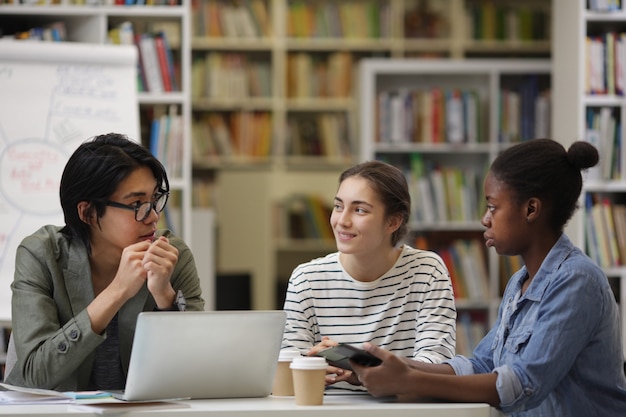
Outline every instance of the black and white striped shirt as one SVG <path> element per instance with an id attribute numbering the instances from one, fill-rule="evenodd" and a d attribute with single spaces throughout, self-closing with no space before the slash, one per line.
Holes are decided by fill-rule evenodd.
<path id="1" fill-rule="evenodd" d="M 449 273 L 441 258 L 433 252 L 420 250 L 404 245 L 401 255 L 390 270 L 373 282 L 360 282 L 351 277 L 343 268 L 336 252 L 300 265 L 295 268 L 289 281 L 284 308 L 287 314 L 287 321 L 282 348 L 297 347 L 303 354 L 327 336 L 334 341 L 353 344 L 358 346 L 367 341 L 383 347 L 397 355 L 431 363 L 438 363 L 453 356 L 455 352 L 456 311 Z"/>

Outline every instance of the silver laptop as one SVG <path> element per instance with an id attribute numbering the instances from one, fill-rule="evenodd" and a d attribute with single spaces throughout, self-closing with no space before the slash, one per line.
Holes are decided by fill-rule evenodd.
<path id="1" fill-rule="evenodd" d="M 123 393 L 112 393 L 118 398 L 128 401 L 145 401 L 188 398 L 192 399 L 262 397 L 270 395 L 286 319 L 284 311 L 247 311 L 164 312 L 143 312 L 139 314 L 132 348 L 126 385 Z"/>

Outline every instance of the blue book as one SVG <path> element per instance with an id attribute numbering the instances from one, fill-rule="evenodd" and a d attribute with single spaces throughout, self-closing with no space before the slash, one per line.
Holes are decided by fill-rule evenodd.
<path id="1" fill-rule="evenodd" d="M 159 138 L 160 122 L 159 118 L 156 117 L 152 120 L 151 127 L 149 143 L 149 148 L 152 154 L 157 158 L 159 158 L 158 150 L 159 148 Z"/>

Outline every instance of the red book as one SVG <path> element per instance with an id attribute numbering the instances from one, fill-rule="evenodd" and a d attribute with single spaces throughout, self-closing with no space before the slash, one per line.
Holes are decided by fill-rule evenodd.
<path id="1" fill-rule="evenodd" d="M 444 118 L 443 101 L 443 92 L 438 88 L 433 88 L 431 92 L 432 102 L 432 134 L 433 142 L 438 143 L 444 141 L 443 134 L 443 122 Z"/>
<path id="2" fill-rule="evenodd" d="M 463 285 L 462 279 L 457 268 L 457 264 L 455 263 L 454 256 L 455 255 L 451 252 L 455 249 L 447 248 L 443 248 L 437 251 L 448 269 L 449 274 L 452 286 L 455 299 L 463 299 L 467 298 L 467 294 Z"/>
<path id="3" fill-rule="evenodd" d="M 154 40 L 156 48 L 160 71 L 163 83 L 163 87 L 164 91 L 169 92 L 173 91 L 171 80 L 171 76 L 169 69 L 167 52 L 166 47 L 162 32 L 154 35 Z"/>

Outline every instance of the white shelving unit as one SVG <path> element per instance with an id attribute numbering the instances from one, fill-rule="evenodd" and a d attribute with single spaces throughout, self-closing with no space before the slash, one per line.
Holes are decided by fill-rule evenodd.
<path id="1" fill-rule="evenodd" d="M 349 157 L 332 152 L 321 155 L 305 150 L 293 150 L 294 135 L 289 126 L 305 124 L 301 117 L 341 116 L 347 124 L 347 142 L 354 153 L 358 152 L 356 115 L 358 111 L 356 92 L 358 84 L 357 75 L 351 68 L 356 67 L 360 59 L 370 57 L 400 58 L 421 56 L 459 59 L 478 56 L 550 55 L 549 27 L 550 5 L 543 1 L 527 1 L 523 6 L 509 0 L 498 0 L 486 3 L 474 0 L 341 0 L 330 2 L 291 0 L 246 0 L 238 2 L 215 0 L 201 0 L 196 3 L 191 43 L 195 75 L 192 96 L 194 119 L 201 120 L 206 113 L 220 114 L 228 121 L 237 112 L 268 114 L 271 119 L 271 146 L 268 154 L 236 150 L 230 155 L 218 150 L 218 155 L 205 158 L 199 155 L 194 164 L 197 168 L 228 169 L 239 166 L 305 166 L 317 168 L 321 164 L 337 169 L 352 162 Z M 527 26 L 523 34 L 506 34 L 504 17 L 499 21 L 496 16 L 506 16 L 509 20 L 518 18 L 520 28 Z M 247 77 L 239 74 L 247 70 L 260 73 L 258 79 L 264 88 L 257 92 Z M 319 85 L 327 82 L 326 76 L 346 79 L 344 83 L 332 81 L 327 92 Z M 267 31 L 257 29 L 258 15 L 267 15 Z M 234 23 L 233 10 L 250 17 Z M 531 37 L 532 28 L 543 32 L 546 37 L 540 39 Z M 531 28 L 531 16 L 542 16 L 543 23 L 536 20 Z M 258 6 L 264 9 L 264 13 L 254 13 Z M 236 35 L 246 26 L 245 35 Z"/>
<path id="2" fill-rule="evenodd" d="M 382 159 L 403 169 L 407 174 L 412 192 L 413 213 L 410 222 L 411 236 L 410 245 L 421 247 L 423 241 L 413 241 L 415 236 L 425 235 L 429 248 L 439 251 L 457 239 L 479 241 L 482 254 L 486 259 L 485 272 L 488 277 L 488 288 L 478 297 L 458 297 L 456 303 L 461 317 L 465 311 L 471 312 L 482 311 L 487 317 L 488 328 L 494 323 L 504 281 L 510 278 L 500 269 L 504 258 L 485 248 L 482 236 L 484 228 L 480 223 L 484 205 L 482 182 L 486 170 L 499 151 L 521 138 L 503 139 L 504 123 L 502 118 L 509 104 L 504 103 L 503 90 L 520 94 L 519 110 L 531 106 L 526 117 L 515 111 L 521 124 L 535 125 L 535 100 L 551 87 L 551 63 L 547 60 L 402 60 L 368 59 L 361 62 L 360 81 L 360 160 Z M 446 127 L 440 127 L 442 135 L 439 141 L 425 142 L 424 136 L 409 134 L 411 123 L 418 123 L 417 132 L 425 125 L 425 119 L 415 117 L 417 110 L 434 106 L 418 99 L 417 104 L 406 111 L 407 98 L 426 91 L 430 100 L 436 94 L 432 91 L 438 91 L 443 101 L 439 111 L 446 113 L 443 120 L 453 120 L 455 116 L 463 117 L 461 110 L 445 111 L 446 93 L 455 91 L 459 94 L 473 95 L 475 107 L 479 114 L 472 123 L 480 125 L 477 136 L 467 135 L 457 143 L 450 143 Z M 452 215 L 449 206 L 455 202 L 449 199 L 443 206 L 434 203 L 435 218 L 427 220 L 415 210 L 424 201 L 436 201 L 435 184 L 427 195 L 417 189 L 415 178 L 419 176 L 413 164 L 418 155 L 427 168 L 422 178 L 429 182 L 434 181 L 433 172 L 451 167 L 461 169 L 466 181 L 463 185 L 464 195 L 456 203 L 476 205 L 465 215 Z M 384 139 L 385 134 L 382 126 L 396 125 L 392 138 Z M 390 105 L 392 115 L 385 120 L 386 108 L 383 102 L 397 102 Z M 535 138 L 535 129 L 530 129 L 527 139 Z M 455 267 L 443 257 L 450 269 L 458 268 L 459 264 Z M 472 280 L 460 277 L 468 286 Z M 462 126 L 472 125 L 465 118 Z M 468 137 L 476 137 L 474 142 L 468 142 Z M 541 114 L 546 117 L 549 107 Z M 521 99 L 526 93 L 530 99 Z"/>
<path id="3" fill-rule="evenodd" d="M 138 105 L 141 113 L 150 107 L 176 105 L 183 120 L 183 152 L 181 164 L 181 174 L 176 176 L 170 175 L 170 187 L 176 196 L 168 206 L 173 206 L 177 227 L 176 233 L 187 241 L 191 241 L 192 222 L 191 217 L 191 138 L 189 130 L 190 122 L 190 63 L 189 8 L 185 1 L 183 6 L 146 7 L 44 5 L 0 5 L 0 33 L 7 38 L 19 31 L 26 31 L 33 28 L 46 26 L 55 22 L 63 22 L 67 36 L 65 41 L 96 44 L 104 44 L 108 42 L 108 31 L 124 21 L 130 21 L 148 27 L 151 22 L 176 22 L 180 28 L 179 43 L 171 45 L 173 51 L 182 75 L 180 81 L 179 91 L 159 94 L 143 92 L 138 93 Z M 140 140 L 147 146 L 149 142 L 149 132 L 142 132 L 143 137 L 134 139 Z M 212 277 L 212 270 L 202 271 L 208 279 Z M 4 365 L 4 355 L 0 353 L 0 364 Z M 0 326 L 10 327 L 10 323 L 0 323 Z M 4 351 L 4 346 L 0 345 L 0 352 Z M 0 40 L 5 43 L 13 40 Z"/>
<path id="4" fill-rule="evenodd" d="M 183 120 L 183 151 L 180 175 L 170 176 L 171 190 L 177 193 L 177 206 L 174 212 L 181 213 L 175 232 L 186 240 L 190 242 L 192 229 L 191 214 L 191 136 L 189 130 L 191 113 L 190 92 L 190 10 L 185 1 L 183 6 L 136 6 L 132 7 L 114 6 L 91 6 L 53 5 L 46 6 L 14 5 L 0 5 L 0 26 L 4 36 L 9 36 L 14 31 L 43 26 L 59 21 L 64 23 L 67 34 L 67 41 L 86 43 L 103 44 L 108 42 L 108 31 L 126 20 L 148 28 L 152 22 L 175 22 L 180 28 L 179 42 L 171 45 L 177 64 L 180 68 L 181 80 L 180 91 L 162 93 L 138 92 L 138 103 L 141 112 L 149 107 L 176 105 Z M 140 138 L 144 144 L 148 144 L 149 132 L 141 132 L 145 136 Z"/>
<path id="5" fill-rule="evenodd" d="M 146 92 L 138 92 L 138 104 L 142 119 L 145 111 L 155 107 L 166 108 L 173 105 L 177 107 L 177 112 L 182 118 L 182 139 L 183 143 L 180 167 L 180 173 L 169 173 L 170 189 L 173 195 L 168 204 L 171 214 L 174 232 L 190 245 L 198 261 L 197 265 L 206 302 L 206 309 L 214 309 L 215 231 L 214 211 L 203 209 L 192 212 L 191 120 L 191 102 L 190 98 L 191 80 L 190 2 L 183 0 L 179 6 L 131 6 L 59 5 L 0 5 L 0 34 L 7 37 L 18 31 L 45 26 L 58 21 L 63 22 L 67 33 L 67 41 L 97 44 L 108 43 L 108 31 L 126 21 L 130 21 L 139 28 L 150 31 L 153 24 L 172 23 L 178 28 L 175 38 L 169 40 L 176 66 L 180 75 L 179 80 L 178 91 L 160 93 Z M 141 138 L 136 138 L 148 147 L 150 134 L 147 129 L 150 125 L 149 120 L 142 120 Z M 199 225 L 203 228 L 192 235 L 193 225 Z M 5 360 L 0 352 L 0 365 Z M 10 323 L 0 323 L 8 327 Z"/>
<path id="6" fill-rule="evenodd" d="M 554 45 L 554 67 L 556 75 L 554 85 L 554 136 L 567 146 L 576 140 L 589 140 L 600 139 L 600 170 L 604 169 L 611 162 L 604 152 L 610 142 L 589 132 L 588 117 L 590 113 L 604 111 L 618 122 L 615 137 L 621 144 L 621 149 L 616 156 L 619 161 L 617 169 L 613 168 L 611 173 L 588 174 L 584 182 L 580 208 L 568 228 L 568 234 L 574 239 L 575 243 L 594 257 L 589 231 L 586 227 L 586 223 L 592 216 L 584 205 L 591 196 L 597 203 L 606 198 L 613 205 L 626 205 L 626 157 L 624 145 L 624 122 L 626 118 L 626 98 L 623 93 L 590 91 L 588 82 L 589 76 L 587 70 L 591 62 L 595 61 L 602 74 L 607 75 L 605 64 L 589 57 L 588 50 L 588 37 L 593 37 L 597 41 L 606 42 L 606 35 L 612 33 L 626 33 L 626 11 L 622 3 L 622 8 L 617 10 L 591 10 L 586 0 L 578 0 L 574 3 L 566 0 L 554 0 L 553 5 Z M 625 259 L 621 259 L 617 262 L 599 262 L 609 278 L 620 306 L 624 352 L 626 359 L 626 266 Z M 616 52 L 615 59 L 620 55 Z"/>
<path id="7" fill-rule="evenodd" d="M 281 301 L 275 291 L 277 281 L 285 281 L 289 270 L 308 257 L 322 255 L 334 249 L 326 242 L 299 242 L 274 239 L 272 209 L 276 202 L 296 192 L 309 192 L 327 196 L 330 203 L 336 190 L 338 173 L 359 159 L 359 122 L 358 61 L 364 58 L 405 58 L 421 56 L 459 59 L 480 56 L 549 56 L 551 49 L 549 24 L 550 4 L 542 0 L 526 1 L 523 5 L 510 0 L 495 0 L 491 6 L 509 6 L 514 10 L 543 11 L 548 21 L 544 27 L 547 35 L 544 39 L 523 39 L 513 36 L 508 39 L 485 38 L 473 29 L 471 14 L 480 9 L 482 2 L 472 0 L 340 0 L 334 1 L 266 0 L 243 0 L 240 5 L 255 3 L 265 5 L 271 28 L 267 35 L 247 37 L 210 35 L 199 29 L 199 13 L 193 14 L 192 61 L 200 60 L 208 54 L 233 54 L 269 66 L 268 83 L 272 90 L 259 96 L 254 95 L 211 97 L 201 85 L 207 74 L 207 69 L 196 71 L 203 80 L 192 87 L 192 120 L 200 119 L 209 113 L 216 113 L 228 118 L 235 113 L 244 111 L 271 114 L 272 143 L 270 156 L 247 155 L 227 158 L 194 158 L 194 179 L 207 174 L 216 178 L 215 200 L 219 235 L 218 267 L 220 272 L 229 273 L 247 271 L 252 275 L 253 291 L 253 308 L 261 309 L 279 306 Z M 289 86 L 289 62 L 294 56 L 324 60 L 337 51 L 352 57 L 351 93 L 340 97 L 314 95 L 294 97 Z M 320 116 L 326 114 L 338 115 L 347 119 L 349 141 L 352 151 L 349 158 L 289 154 L 288 145 L 290 139 L 288 124 L 302 115 Z M 381 28 L 379 36 L 355 35 L 323 35 L 311 32 L 301 34 L 289 30 L 289 22 L 294 16 L 294 9 L 300 9 L 299 19 L 305 19 L 309 10 L 349 6 L 354 13 L 343 15 L 357 19 L 357 30 L 366 26 L 357 7 L 373 6 Z M 233 3 L 214 0 L 201 0 L 196 4 L 213 6 Z M 254 216 L 250 216 L 249 203 L 241 195 L 250 196 L 248 201 L 254 201 Z M 420 28 L 429 28 L 431 32 L 415 30 L 414 21 L 421 21 Z M 304 81 L 312 86 L 316 77 L 310 76 Z M 268 220 L 258 222 L 255 217 Z M 241 252 L 249 254 L 242 258 Z"/>

